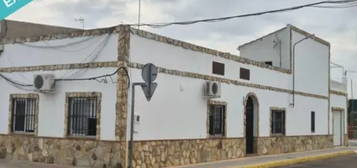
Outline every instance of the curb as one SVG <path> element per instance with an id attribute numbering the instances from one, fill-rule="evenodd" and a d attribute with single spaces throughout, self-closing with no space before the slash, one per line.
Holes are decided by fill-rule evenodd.
<path id="1" fill-rule="evenodd" d="M 292 159 L 282 160 L 278 161 L 274 161 L 257 164 L 250 165 L 244 166 L 234 167 L 234 166 L 229 168 L 270 168 L 284 166 L 297 164 L 307 162 L 319 160 L 321 160 L 347 155 L 356 153 L 353 151 L 341 151 L 343 152 L 338 152 L 326 154 L 311 156 L 303 157 Z"/>

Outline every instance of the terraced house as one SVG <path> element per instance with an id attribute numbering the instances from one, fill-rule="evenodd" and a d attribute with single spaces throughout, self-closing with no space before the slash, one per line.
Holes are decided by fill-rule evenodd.
<path id="1" fill-rule="evenodd" d="M 2 29 L 0 64 L 0 158 L 13 159 L 81 166 L 102 167 L 127 167 L 131 93 L 129 85 L 135 82 L 142 82 L 141 71 L 144 64 L 153 63 L 159 67 L 158 86 L 150 102 L 146 100 L 141 90 L 136 91 L 135 106 L 134 167 L 166 167 L 244 157 L 250 154 L 264 155 L 329 148 L 335 145 L 346 145 L 346 84 L 330 80 L 330 43 L 291 25 L 239 47 L 241 56 L 214 50 L 122 25 L 109 28 L 90 30 L 76 30 L 70 29 L 38 31 L 47 26 L 33 28 L 34 34 L 18 32 L 16 37 L 8 35 L 12 28 Z"/>

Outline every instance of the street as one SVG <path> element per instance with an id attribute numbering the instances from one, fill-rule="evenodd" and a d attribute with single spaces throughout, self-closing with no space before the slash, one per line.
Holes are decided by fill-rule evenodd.
<path id="1" fill-rule="evenodd" d="M 280 167 L 281 168 L 356 168 L 357 166 L 357 154 L 352 154 L 354 155 L 350 155 L 324 160 L 315 161 L 306 163 L 288 166 Z"/>

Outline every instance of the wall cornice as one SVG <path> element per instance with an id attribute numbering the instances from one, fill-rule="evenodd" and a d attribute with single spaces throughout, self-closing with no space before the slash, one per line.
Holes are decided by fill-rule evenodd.
<path id="1" fill-rule="evenodd" d="M 347 93 L 341 91 L 331 90 L 330 89 L 330 94 L 339 95 L 339 96 L 343 96 L 347 97 Z"/>
<path id="2" fill-rule="evenodd" d="M 197 73 L 181 71 L 177 70 L 168 69 L 160 67 L 158 67 L 159 72 L 171 75 L 198 79 L 212 81 L 217 81 L 222 83 L 231 84 L 239 86 L 243 86 L 253 88 L 272 91 L 292 94 L 293 92 L 292 90 L 269 86 L 251 83 L 235 80 L 219 77 L 201 74 Z M 298 91 L 295 91 L 295 95 L 296 94 L 303 96 L 316 98 L 323 99 L 328 99 L 328 96 L 324 96 L 315 94 Z M 129 67 L 131 68 L 142 69 L 144 65 L 139 63 L 129 63 Z"/>
<path id="3" fill-rule="evenodd" d="M 0 66 L 0 73 L 22 72 L 41 71 L 53 71 L 60 70 L 77 69 L 96 68 L 115 67 L 117 67 L 117 61 L 110 61 L 106 62 L 101 62 L 83 63 L 63 64 L 44 65 L 34 66 L 14 67 L 5 67 L 1 68 Z"/>
<path id="4" fill-rule="evenodd" d="M 63 39 L 68 38 L 82 37 L 89 36 L 97 36 L 110 33 L 118 33 L 119 31 L 119 27 L 121 26 L 117 26 L 113 27 L 100 29 L 86 30 L 73 31 L 75 32 L 62 33 L 58 34 L 58 33 L 53 34 L 49 34 L 40 36 L 27 37 L 11 38 L 5 38 L 0 40 L 0 44 L 7 44 L 24 43 L 31 42 L 46 41 Z"/>

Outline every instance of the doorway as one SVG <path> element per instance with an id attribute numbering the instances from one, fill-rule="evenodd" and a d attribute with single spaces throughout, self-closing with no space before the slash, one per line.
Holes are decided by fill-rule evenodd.
<path id="1" fill-rule="evenodd" d="M 344 122 L 343 117 L 343 111 L 333 111 L 333 144 L 336 146 L 341 146 L 343 143 L 343 126 Z"/>
<path id="2" fill-rule="evenodd" d="M 246 98 L 245 109 L 245 132 L 246 150 L 246 154 L 252 154 L 257 153 L 257 141 L 256 137 L 258 136 L 258 102 L 255 96 L 249 95 L 248 96 L 247 100 Z"/>

